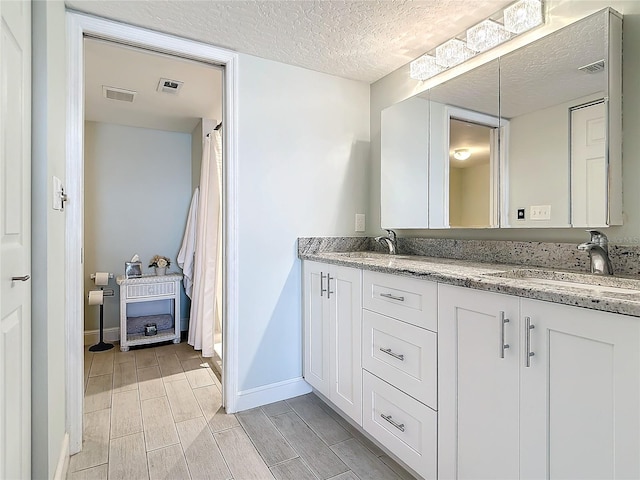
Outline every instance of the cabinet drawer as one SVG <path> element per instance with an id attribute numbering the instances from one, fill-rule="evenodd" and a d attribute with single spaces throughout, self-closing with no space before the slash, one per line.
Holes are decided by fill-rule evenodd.
<path id="1" fill-rule="evenodd" d="M 432 282 L 410 278 L 367 271 L 363 272 L 363 304 L 366 309 L 387 315 L 411 324 L 434 331 L 437 331 L 437 284 Z"/>
<path id="2" fill-rule="evenodd" d="M 384 380 L 432 408 L 437 409 L 437 335 L 429 330 L 422 329 L 376 313 L 365 310 L 363 314 L 363 367 Z"/>
<path id="3" fill-rule="evenodd" d="M 141 284 L 135 285 L 127 285 L 127 298 L 134 298 L 158 296 L 169 295 L 173 295 L 175 292 L 175 282 L 164 282 L 162 283 Z"/>
<path id="4" fill-rule="evenodd" d="M 363 428 L 425 479 L 436 479 L 437 455 L 437 413 L 431 409 L 366 371 L 363 371 Z"/>

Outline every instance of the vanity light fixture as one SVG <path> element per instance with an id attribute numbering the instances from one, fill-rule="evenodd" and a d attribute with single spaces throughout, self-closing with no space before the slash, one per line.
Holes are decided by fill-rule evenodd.
<path id="1" fill-rule="evenodd" d="M 450 68 L 463 62 L 475 55 L 475 52 L 468 48 L 464 41 L 454 38 L 437 47 L 436 50 L 436 61 L 438 65 L 446 68 Z"/>
<path id="2" fill-rule="evenodd" d="M 465 32 L 456 36 L 410 63 L 410 77 L 416 80 L 426 80 L 436 75 L 442 71 L 462 63 L 480 52 L 484 52 L 545 22 L 542 0 L 520 0 L 471 27 Z"/>
<path id="3" fill-rule="evenodd" d="M 436 63 L 436 58 L 430 55 L 424 55 L 410 63 L 410 77 L 416 79 L 427 79 L 444 70 L 444 68 Z"/>
<path id="4" fill-rule="evenodd" d="M 543 17 L 542 4 L 541 0 L 521 0 L 508 7 L 504 11 L 504 21 L 505 29 L 517 35 L 527 31 L 543 23 Z"/>
<path id="5" fill-rule="evenodd" d="M 466 160 L 471 157 L 471 153 L 469 149 L 464 148 L 462 149 L 455 149 L 453 155 L 455 159 L 462 161 Z"/>
<path id="6" fill-rule="evenodd" d="M 504 26 L 492 20 L 488 19 L 467 30 L 467 43 L 468 47 L 476 52 L 483 52 L 492 48 L 510 39 L 511 35 L 505 28 Z"/>

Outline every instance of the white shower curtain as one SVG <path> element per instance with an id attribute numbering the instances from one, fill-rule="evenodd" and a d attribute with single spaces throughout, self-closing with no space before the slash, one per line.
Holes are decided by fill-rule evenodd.
<path id="1" fill-rule="evenodd" d="M 214 338 L 216 327 L 221 325 L 221 317 L 222 307 L 221 303 L 222 247 L 222 185 L 221 176 L 222 154 L 222 131 L 215 130 L 204 139 L 199 195 L 192 298 L 188 338 L 188 343 L 196 349 L 201 350 L 204 357 L 211 357 L 214 353 Z"/>

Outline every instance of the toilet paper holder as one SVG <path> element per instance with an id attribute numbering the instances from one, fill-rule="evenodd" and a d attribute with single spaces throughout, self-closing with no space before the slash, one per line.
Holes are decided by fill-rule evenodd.
<path id="1" fill-rule="evenodd" d="M 93 273 L 89 275 L 91 280 L 95 280 L 97 274 Z M 114 277 L 114 274 L 110 273 L 109 274 L 108 278 L 111 279 L 115 278 Z"/>

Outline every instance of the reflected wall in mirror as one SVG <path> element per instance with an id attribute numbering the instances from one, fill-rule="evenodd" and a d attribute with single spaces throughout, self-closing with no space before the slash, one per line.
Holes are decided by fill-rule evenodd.
<path id="1" fill-rule="evenodd" d="M 502 141 L 507 159 L 504 175 L 506 197 L 503 206 L 503 227 L 599 227 L 619 223 L 619 214 L 609 215 L 613 207 L 620 209 L 622 205 L 610 202 L 611 187 L 620 166 L 620 158 L 615 149 L 607 151 L 607 144 L 619 140 L 613 115 L 619 115 L 619 100 L 610 89 L 610 83 L 621 81 L 620 63 L 615 60 L 616 39 L 611 24 L 619 24 L 620 18 L 606 9 L 502 57 L 500 61 L 501 117 L 509 122 L 509 136 Z M 608 123 L 607 109 L 613 121 Z"/>
<path id="2" fill-rule="evenodd" d="M 384 110 L 381 117 L 381 226 L 386 229 L 399 228 L 428 228 L 428 206 L 429 202 L 428 167 L 429 143 L 429 102 L 428 92 L 400 102 Z"/>
<path id="3" fill-rule="evenodd" d="M 495 60 L 437 86 L 430 91 L 430 185 L 430 228 L 485 228 L 498 226 L 499 170 L 500 158 L 498 144 L 500 123 L 499 114 L 499 63 Z M 466 150 L 471 155 L 465 160 L 455 159 L 456 150 Z"/>

